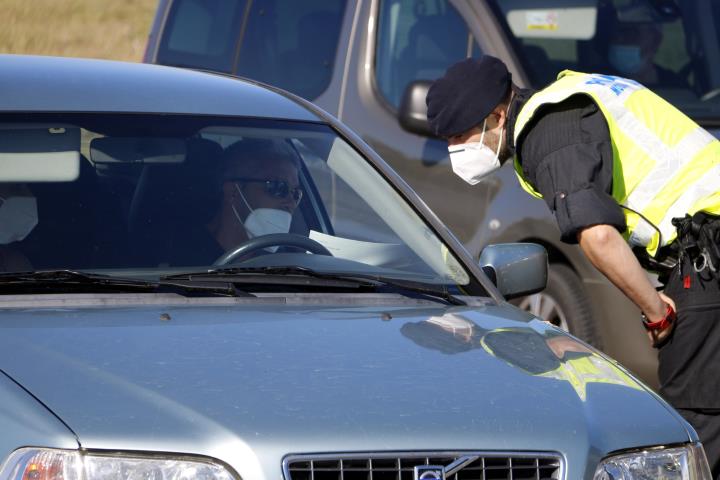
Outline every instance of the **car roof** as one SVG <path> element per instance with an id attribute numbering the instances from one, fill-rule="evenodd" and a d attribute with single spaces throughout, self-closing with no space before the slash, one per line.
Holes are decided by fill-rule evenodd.
<path id="1" fill-rule="evenodd" d="M 322 121 L 320 117 L 295 101 L 281 94 L 249 81 L 221 75 L 171 67 L 127 62 L 88 59 L 15 55 L 0 55 L 0 89 L 2 93 L 0 112 L 114 112 L 225 115 L 308 121 Z"/>

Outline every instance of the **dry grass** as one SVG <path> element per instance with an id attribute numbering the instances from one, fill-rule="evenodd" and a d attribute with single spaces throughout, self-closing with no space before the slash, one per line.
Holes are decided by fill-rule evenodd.
<path id="1" fill-rule="evenodd" d="M 141 61 L 150 27 L 158 0 L 0 0 L 0 17 L 2 24 L 0 31 L 0 53 L 31 54 L 86 57 L 136 61 Z"/>

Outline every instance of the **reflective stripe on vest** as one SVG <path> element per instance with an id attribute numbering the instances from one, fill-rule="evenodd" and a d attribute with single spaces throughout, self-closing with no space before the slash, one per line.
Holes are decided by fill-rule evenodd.
<path id="1" fill-rule="evenodd" d="M 608 123 L 613 149 L 613 197 L 624 209 L 628 227 L 627 239 L 631 244 L 645 247 L 652 256 L 658 248 L 672 242 L 677 234 L 670 220 L 701 209 L 720 214 L 720 143 L 714 137 L 668 103 L 635 81 L 612 76 L 565 71 L 560 73 L 557 81 L 532 96 L 519 112 L 515 127 L 515 143 L 537 109 L 543 105 L 558 103 L 575 94 L 582 93 L 589 95 L 599 107 Z M 541 196 L 524 178 L 518 159 L 514 165 L 523 188 L 535 196 Z"/>

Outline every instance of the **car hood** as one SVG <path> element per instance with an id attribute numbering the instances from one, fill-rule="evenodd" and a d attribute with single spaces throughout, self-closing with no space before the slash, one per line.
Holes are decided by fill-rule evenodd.
<path id="1" fill-rule="evenodd" d="M 454 307 L 333 304 L 332 297 L 315 306 L 276 304 L 53 308 L 3 310 L 0 319 L 0 355 L 2 370 L 41 401 L 73 430 L 84 448 L 176 452 L 213 456 L 232 464 L 244 478 L 279 477 L 279 458 L 288 453 L 468 449 L 553 451 L 585 458 L 628 447 L 688 441 L 687 431 L 676 415 L 619 367 L 567 336 L 509 306 Z"/>

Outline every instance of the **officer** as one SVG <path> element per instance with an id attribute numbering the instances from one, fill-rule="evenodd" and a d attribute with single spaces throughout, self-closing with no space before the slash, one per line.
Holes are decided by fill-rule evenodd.
<path id="1" fill-rule="evenodd" d="M 660 393 L 695 427 L 704 446 L 715 478 L 720 478 L 720 264 L 720 222 L 713 215 L 720 214 L 720 142 L 668 103 L 635 81 L 613 76 L 563 71 L 548 87 L 536 92 L 515 87 L 504 63 L 491 55 L 478 59 L 467 59 L 450 67 L 443 77 L 434 82 L 427 95 L 428 119 L 434 134 L 447 140 L 453 171 L 469 184 L 475 184 L 511 158 L 522 187 L 532 195 L 543 198 L 555 216 L 564 242 L 578 244 L 591 262 L 644 312 L 642 320 L 659 355 Z M 665 291 L 657 292 L 640 263 L 661 273 Z"/>

